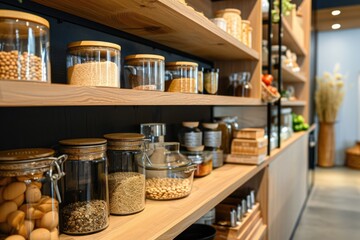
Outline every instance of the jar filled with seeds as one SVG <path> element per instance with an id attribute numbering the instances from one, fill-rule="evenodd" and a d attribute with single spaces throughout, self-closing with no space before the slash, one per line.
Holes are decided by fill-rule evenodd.
<path id="1" fill-rule="evenodd" d="M 49 41 L 49 22 L 43 18 L 35 15 L 19 11 L 5 10 L 0 10 L 0 80 L 21 80 L 51 83 L 50 74 Z"/>
<path id="2" fill-rule="evenodd" d="M 209 69 L 205 69 L 204 74 L 204 93 L 207 94 L 215 95 L 218 93 L 219 73 L 219 69 L 217 68 L 213 68 Z"/>
<path id="3" fill-rule="evenodd" d="M 79 41 L 68 44 L 67 49 L 67 80 L 70 85 L 94 86 L 111 87 L 120 88 L 120 53 L 121 47 L 118 45 L 113 43 L 97 41 Z"/>
<path id="4" fill-rule="evenodd" d="M 221 167 L 222 166 L 224 161 L 223 156 L 223 150 L 219 147 L 221 147 L 222 139 L 222 133 L 220 129 L 219 128 L 219 124 L 217 123 L 204 123 L 202 124 L 203 128 L 203 136 L 205 148 L 205 150 L 211 152 L 213 159 L 212 157 L 213 168 Z"/>
<path id="5" fill-rule="evenodd" d="M 0 151 L 0 235 L 6 239 L 59 239 L 59 204 L 63 196 L 59 194 L 58 181 L 65 175 L 62 169 L 62 165 L 66 158 L 66 154 L 57 158 L 52 156 L 55 154 L 53 149 L 33 148 L 27 149 L 19 149 Z"/>
<path id="6" fill-rule="evenodd" d="M 107 139 L 97 138 L 82 138 L 80 139 L 69 139 L 60 141 L 60 151 L 68 155 L 68 159 L 64 165 L 64 171 L 67 171 L 65 176 L 61 182 L 63 201 L 60 207 L 61 214 L 60 220 L 62 233 L 78 235 L 93 233 L 105 229 L 109 223 L 109 202 L 107 166 L 106 147 Z"/>
<path id="7" fill-rule="evenodd" d="M 242 22 L 241 15 L 241 11 L 238 9 L 231 8 L 227 8 L 225 9 L 216 11 L 215 13 L 215 17 L 218 18 L 224 18 L 226 22 L 227 30 L 227 32 L 233 36 L 240 41 L 242 40 L 242 25 L 241 27 Z"/>
<path id="8" fill-rule="evenodd" d="M 166 74 L 168 78 L 165 83 L 166 91 L 171 92 L 194 93 L 198 93 L 198 64 L 194 62 L 188 62 L 178 61 L 176 62 L 170 62 L 166 63 Z"/>
<path id="9" fill-rule="evenodd" d="M 145 163 L 144 167 L 146 168 L 146 198 L 156 200 L 169 200 L 183 198 L 190 195 L 193 183 L 194 171 L 196 169 L 196 165 L 179 152 L 179 148 L 180 144 L 176 142 L 166 142 L 149 145 L 149 149 L 148 153 L 149 159 Z M 157 151 L 158 147 L 162 151 Z"/>
<path id="10" fill-rule="evenodd" d="M 109 162 L 108 171 L 109 194 L 110 208 L 110 213 L 117 215 L 126 215 L 136 213 L 142 211 L 145 207 L 145 169 L 138 166 L 144 166 L 145 158 L 145 152 L 144 135 L 136 133 L 114 133 L 103 135 L 108 141 L 107 148 L 108 164 Z"/>
<path id="11" fill-rule="evenodd" d="M 137 90 L 141 90 L 164 91 L 165 87 L 164 81 L 165 77 L 165 66 L 164 57 L 159 55 L 143 54 L 138 54 L 125 57 L 125 64 L 124 68 L 126 73 L 125 76 L 128 84 L 130 88 Z"/>

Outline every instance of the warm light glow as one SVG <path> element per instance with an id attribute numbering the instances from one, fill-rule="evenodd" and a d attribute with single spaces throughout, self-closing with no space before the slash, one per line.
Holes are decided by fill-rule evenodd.
<path id="1" fill-rule="evenodd" d="M 337 23 L 332 25 L 332 29 L 337 30 L 335 29 L 340 29 L 341 27 L 341 25 Z"/>
<path id="2" fill-rule="evenodd" d="M 334 16 L 336 16 L 341 14 L 341 11 L 339 10 L 334 10 L 330 13 Z"/>

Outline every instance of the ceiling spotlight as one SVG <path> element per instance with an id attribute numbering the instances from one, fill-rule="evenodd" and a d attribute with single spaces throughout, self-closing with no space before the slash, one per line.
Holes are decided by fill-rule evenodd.
<path id="1" fill-rule="evenodd" d="M 332 27 L 333 30 L 340 29 L 341 27 L 341 25 L 337 23 L 335 24 L 333 24 Z"/>
<path id="2" fill-rule="evenodd" d="M 341 14 L 341 11 L 339 10 L 334 10 L 330 13 L 334 16 L 336 16 Z"/>

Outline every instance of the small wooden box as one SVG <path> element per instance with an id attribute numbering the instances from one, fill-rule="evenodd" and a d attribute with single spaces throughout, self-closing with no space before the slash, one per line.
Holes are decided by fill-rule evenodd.
<path id="1" fill-rule="evenodd" d="M 258 165 L 265 161 L 266 154 L 258 155 L 251 155 L 233 154 L 229 154 L 225 160 L 226 163 L 230 163 L 249 164 Z"/>
<path id="2" fill-rule="evenodd" d="M 245 129 L 236 130 L 233 135 L 233 138 L 253 139 L 255 139 L 264 138 L 265 130 L 261 128 L 243 128 Z"/>
<path id="3" fill-rule="evenodd" d="M 231 147 L 231 153 L 234 154 L 256 155 L 265 154 L 267 149 L 267 139 L 263 138 L 259 138 L 261 139 L 233 139 Z"/>

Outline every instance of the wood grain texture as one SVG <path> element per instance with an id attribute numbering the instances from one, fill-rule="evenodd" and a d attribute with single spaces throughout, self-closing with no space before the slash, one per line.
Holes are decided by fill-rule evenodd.
<path id="1" fill-rule="evenodd" d="M 282 101 L 281 105 L 284 107 L 303 107 L 307 106 L 307 102 L 306 101 L 302 101 L 298 100 L 299 101 Z"/>
<path id="2" fill-rule="evenodd" d="M 321 31 L 332 31 L 332 27 L 331 29 L 332 24 L 337 23 L 341 24 L 341 30 L 346 29 L 355 28 L 359 28 L 360 26 L 360 19 L 359 15 L 360 9 L 360 5 L 354 5 L 350 6 L 336 7 L 336 8 L 341 11 L 341 14 L 333 17 L 331 13 L 335 8 L 333 8 L 321 9 L 315 11 L 315 26 L 316 30 Z"/>
<path id="3" fill-rule="evenodd" d="M 146 91 L 100 87 L 94 87 L 74 86 L 62 84 L 49 84 L 28 82 L 6 81 L 0 81 L 0 106 L 5 107 L 34 106 L 117 106 L 132 106 L 136 105 L 139 106 L 160 105 L 164 106 L 175 105 L 228 105 L 237 105 L 241 106 L 254 105 L 262 105 L 261 99 L 208 95 L 164 92 Z"/>
<path id="4" fill-rule="evenodd" d="M 206 17 L 193 10 L 193 9 L 177 1 L 160 0 L 156 1 L 150 0 L 119 1 L 113 0 L 106 0 L 102 1 L 92 0 L 81 0 L 76 2 L 69 0 L 55 1 L 35 0 L 35 2 L 105 25 L 126 32 L 151 40 L 181 51 L 210 60 L 228 59 L 235 60 L 243 59 L 258 60 L 260 56 L 259 52 L 250 48 L 219 28 Z"/>

